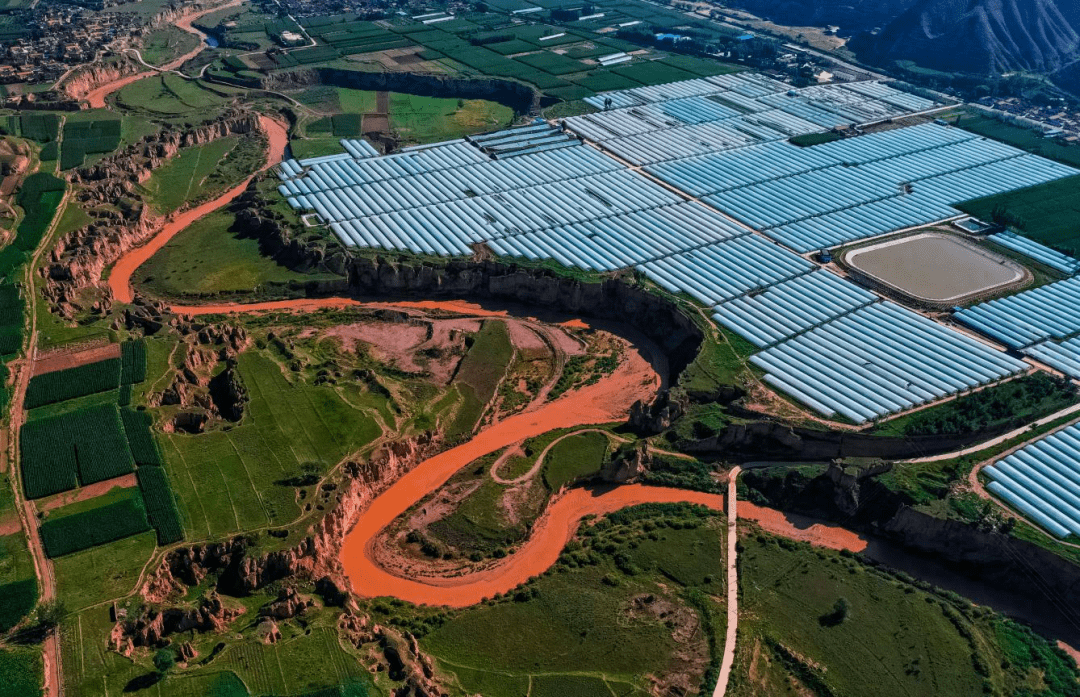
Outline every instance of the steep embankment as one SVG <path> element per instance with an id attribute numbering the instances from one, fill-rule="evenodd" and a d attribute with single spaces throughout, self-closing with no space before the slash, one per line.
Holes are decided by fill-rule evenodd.
<path id="1" fill-rule="evenodd" d="M 896 60 L 910 60 L 922 66 L 944 71 L 989 75 L 1018 70 L 1052 72 L 1080 57 L 1080 13 L 1072 0 L 920 0 L 887 25 L 878 35 L 859 35 L 849 45 L 862 59 L 883 65 Z"/>
<path id="2" fill-rule="evenodd" d="M 215 199 L 183 212 L 169 219 L 161 229 L 149 242 L 126 253 L 115 264 L 109 278 L 109 285 L 115 301 L 129 303 L 135 298 L 130 280 L 135 270 L 166 244 L 174 236 L 202 217 L 226 205 L 245 191 L 254 174 L 253 175 Z M 259 116 L 260 127 L 268 137 L 269 143 L 263 170 L 281 161 L 288 143 L 287 131 L 284 126 L 267 116 Z"/>
<path id="3" fill-rule="evenodd" d="M 919 0 L 735 0 L 732 5 L 779 24 L 798 26 L 820 26 L 835 25 L 840 27 L 844 35 L 870 30 L 885 25 Z"/>

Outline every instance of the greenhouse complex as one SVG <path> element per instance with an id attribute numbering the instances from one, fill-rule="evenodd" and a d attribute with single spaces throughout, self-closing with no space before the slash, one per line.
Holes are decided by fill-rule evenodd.
<path id="1" fill-rule="evenodd" d="M 328 227 L 345 246 L 447 256 L 470 256 L 483 248 L 502 257 L 546 260 L 599 273 L 634 268 L 664 290 L 692 298 L 710 310 L 713 321 L 760 349 L 749 361 L 762 371 L 762 383 L 826 417 L 863 425 L 1043 367 L 1080 380 L 1080 293 L 1079 261 L 1009 231 L 988 236 L 995 248 L 1051 268 L 1063 279 L 1003 297 L 954 309 L 909 307 L 875 283 L 855 284 L 848 268 L 816 253 L 963 219 L 956 204 L 1080 174 L 1070 167 L 945 124 L 933 117 L 943 106 L 876 81 L 794 89 L 759 74 L 740 73 L 591 96 L 592 113 L 441 143 L 411 147 L 383 157 L 363 140 L 342 140 L 343 153 L 281 164 L 279 190 L 293 208 Z M 1003 461 L 991 470 L 994 491 L 1055 534 L 1080 533 L 1080 476 L 1057 460 L 1077 462 L 1075 433 L 1048 439 Z"/>
<path id="2" fill-rule="evenodd" d="M 481 245 L 500 256 L 556 261 L 566 266 L 602 272 L 634 267 L 666 291 L 685 294 L 712 309 L 713 320 L 762 349 L 751 361 L 765 372 L 764 382 L 825 416 L 867 423 L 1032 369 L 1032 364 L 874 293 L 816 262 L 810 252 L 960 217 L 959 202 L 1077 174 L 1077 170 L 927 118 L 801 148 L 791 138 L 845 128 L 853 133 L 941 106 L 878 82 L 795 88 L 754 73 L 741 73 L 611 93 L 590 99 L 595 113 L 448 142 L 413 147 L 382 157 L 364 140 L 344 140 L 342 154 L 282 163 L 280 192 L 300 213 L 317 215 L 344 245 L 445 256 L 472 255 Z M 960 321 L 1014 348 L 1080 331 L 1080 313 L 1069 327 L 1026 328 L 1023 343 L 988 329 L 1006 309 L 975 307 Z M 1028 241 L 1002 238 L 1003 246 L 1072 272 L 1076 261 Z M 1032 303 L 1068 302 L 1071 280 L 1030 291 Z"/>

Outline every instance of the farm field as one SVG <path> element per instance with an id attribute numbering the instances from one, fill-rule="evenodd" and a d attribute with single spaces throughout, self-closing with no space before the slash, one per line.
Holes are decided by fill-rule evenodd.
<path id="1" fill-rule="evenodd" d="M 54 560 L 54 571 L 57 582 L 57 593 L 67 609 L 74 612 L 133 592 L 141 572 L 156 548 L 156 535 L 150 531 L 96 547 L 89 548 Z"/>
<path id="2" fill-rule="evenodd" d="M 332 388 L 293 384 L 285 377 L 279 364 L 257 351 L 241 354 L 238 369 L 252 400 L 242 423 L 228 430 L 195 435 L 167 434 L 161 437 L 169 477 L 179 502 L 187 540 L 213 539 L 235 532 L 289 523 L 301 513 L 294 488 L 280 482 L 308 473 L 307 467 L 323 473 L 347 455 L 373 441 L 380 433 L 373 418 L 349 405 Z"/>
<path id="3" fill-rule="evenodd" d="M 723 596 L 723 538 L 714 516 L 699 517 L 683 506 L 656 509 L 646 506 L 617 513 L 578 534 L 582 542 L 571 542 L 555 569 L 497 604 L 459 611 L 441 626 L 420 639 L 422 647 L 436 657 L 444 669 L 455 674 L 459 686 L 467 692 L 496 697 L 517 695 L 529 685 L 556 694 L 591 694 L 605 682 L 617 694 L 646 694 L 647 673 L 697 687 L 710 661 L 709 643 L 723 637 L 723 612 L 711 598 Z M 666 627 L 648 607 L 658 603 L 674 611 Z M 693 626 L 693 641 L 681 643 L 672 637 Z M 694 657 L 688 661 L 668 662 L 675 649 Z M 671 520 L 690 520 L 693 527 L 667 527 Z M 607 540 L 624 539 L 622 547 Z M 637 546 L 626 546 L 625 540 L 634 540 Z M 375 617 L 381 614 L 376 600 Z"/>
<path id="4" fill-rule="evenodd" d="M 423 97 L 395 93 L 391 95 L 390 122 L 393 129 L 408 141 L 419 143 L 434 142 L 458 138 L 471 133 L 496 130 L 509 124 L 513 116 L 512 109 L 496 103 L 479 100 L 464 100 Z"/>
<path id="5" fill-rule="evenodd" d="M 196 47 L 199 42 L 199 38 L 191 33 L 170 25 L 166 25 L 151 32 L 144 37 L 140 53 L 144 61 L 152 65 L 163 65 L 171 60 L 187 53 Z"/>
<path id="6" fill-rule="evenodd" d="M 485 322 L 459 367 L 453 381 L 463 398 L 463 404 L 458 410 L 453 421 L 447 428 L 446 432 L 448 440 L 472 433 L 477 423 L 483 415 L 488 403 L 494 395 L 512 357 L 514 351 L 505 323 L 495 320 Z"/>
<path id="7" fill-rule="evenodd" d="M 1080 177 L 1072 177 L 1024 189 L 965 202 L 958 207 L 964 212 L 986 221 L 1000 221 L 1019 229 L 1023 235 L 1072 256 L 1080 256 L 1080 227 L 1075 223 L 1080 212 Z"/>
<path id="8" fill-rule="evenodd" d="M 254 291 L 264 285 L 281 285 L 334 278 L 330 275 L 295 272 L 260 253 L 259 242 L 254 239 L 241 237 L 230 230 L 236 218 L 228 211 L 217 211 L 198 220 L 173 238 L 136 272 L 135 282 L 152 294 L 165 297 Z"/>
<path id="9" fill-rule="evenodd" d="M 988 609 L 975 607 L 955 594 L 931 592 L 841 554 L 751 531 L 743 534 L 740 561 L 741 608 L 740 643 L 728 693 L 740 697 L 763 694 L 858 694 L 872 683 L 876 695 L 979 695 L 988 693 L 1019 694 L 1025 689 L 1050 694 L 1075 694 L 1068 658 L 1051 644 Z"/>
<path id="10" fill-rule="evenodd" d="M 167 214 L 181 207 L 196 195 L 203 196 L 203 183 L 218 167 L 227 154 L 237 146 L 240 140 L 236 135 L 211 141 L 203 145 L 184 149 L 161 168 L 157 169 L 144 185 L 151 195 L 153 204 L 161 214 Z"/>

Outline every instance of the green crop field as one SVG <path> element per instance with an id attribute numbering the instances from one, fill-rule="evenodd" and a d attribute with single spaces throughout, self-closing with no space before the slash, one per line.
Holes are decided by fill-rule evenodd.
<path id="1" fill-rule="evenodd" d="M 86 485 L 132 472 L 134 463 L 122 428 L 119 411 L 114 403 L 103 403 L 76 409 L 69 413 L 30 420 L 21 427 L 21 462 L 25 491 L 28 498 L 37 498 L 74 488 L 79 484 Z"/>
<path id="2" fill-rule="evenodd" d="M 18 532 L 0 537 L 0 632 L 5 632 L 16 624 L 33 609 L 37 601 L 38 593 L 36 574 L 31 557 L 22 533 Z M 2 482 L 6 487 L 11 485 L 7 482 Z"/>
<path id="3" fill-rule="evenodd" d="M 121 356 L 122 364 L 121 385 L 129 385 L 143 382 L 146 377 L 146 343 L 144 339 L 126 341 L 121 343 Z"/>
<path id="4" fill-rule="evenodd" d="M 307 274 L 293 271 L 260 253 L 258 240 L 242 237 L 228 230 L 236 218 L 226 211 L 216 211 L 198 220 L 174 237 L 136 272 L 136 282 L 154 294 L 167 297 L 179 297 L 192 294 L 251 291 L 265 284 L 283 284 L 333 278 L 325 274 Z M 334 152 L 340 152 L 340 146 L 335 142 Z"/>
<path id="5" fill-rule="evenodd" d="M 295 384 L 284 376 L 281 366 L 261 353 L 251 350 L 239 356 L 240 375 L 251 397 L 243 422 L 227 431 L 216 431 L 200 435 L 166 434 L 162 439 L 166 468 L 181 509 L 186 539 L 197 540 L 287 523 L 301 514 L 294 487 L 283 482 L 311 471 L 325 471 L 376 438 L 381 433 L 375 421 L 364 412 L 350 407 L 332 387 Z"/>
<path id="6" fill-rule="evenodd" d="M 62 507 L 51 512 L 41 526 L 40 531 L 45 550 L 50 557 L 55 558 L 141 533 L 150 528 L 141 494 L 138 489 L 122 489 L 119 497 L 110 497 L 108 502 L 98 503 L 96 499 L 91 499 L 96 505 L 90 509 L 80 505 L 78 510 L 65 510 L 70 507 Z"/>
<path id="7" fill-rule="evenodd" d="M 468 134 L 494 130 L 507 126 L 512 122 L 513 112 L 509 107 L 493 102 L 481 100 L 463 100 L 419 96 L 394 93 L 390 97 L 390 120 L 392 128 L 403 138 L 409 142 L 424 143 L 460 138 Z"/>
<path id="8" fill-rule="evenodd" d="M 571 542 L 555 570 L 530 584 L 525 592 L 491 606 L 482 605 L 456 613 L 441 626 L 420 637 L 421 646 L 457 677 L 457 683 L 467 694 L 482 694 L 486 697 L 517 697 L 531 681 L 534 690 L 567 690 L 559 694 L 598 694 L 583 691 L 607 683 L 618 694 L 647 694 L 648 674 L 660 676 L 687 668 L 673 655 L 677 647 L 671 631 L 659 618 L 627 616 L 631 598 L 652 594 L 687 607 L 686 597 L 698 593 L 710 598 L 723 596 L 723 532 L 718 520 L 711 516 L 700 517 L 687 506 L 633 508 L 584 529 L 580 541 Z M 712 655 L 723 638 L 723 612 L 713 600 L 705 600 L 712 632 L 697 630 L 693 639 L 703 643 L 711 635 Z"/>
<path id="9" fill-rule="evenodd" d="M 36 647 L 6 647 L 0 650 L 0 697 L 36 697 L 42 694 L 43 670 L 41 651 Z"/>
<path id="10" fill-rule="evenodd" d="M 126 407 L 121 410 L 121 417 L 127 442 L 136 465 L 141 466 L 161 466 L 163 462 L 160 450 L 152 433 L 153 418 L 149 413 L 137 411 Z"/>
<path id="11" fill-rule="evenodd" d="M 152 115 L 168 117 L 183 115 L 191 115 L 205 119 L 230 102 L 232 98 L 243 90 L 192 80 L 186 80 L 172 73 L 162 73 L 130 83 L 116 93 L 117 102 L 127 108 Z"/>
<path id="12" fill-rule="evenodd" d="M 119 146 L 121 139 L 121 120 L 113 118 L 88 121 L 78 120 L 70 120 L 66 122 L 63 131 L 63 141 L 60 160 L 60 169 L 68 169 L 81 166 L 87 154 L 99 154 L 112 152 Z"/>
<path id="13" fill-rule="evenodd" d="M 1051 649 L 1048 641 L 1023 632 L 988 609 L 978 608 L 955 596 L 932 594 L 841 554 L 761 534 L 745 535 L 739 559 L 741 596 L 740 644 L 728 692 L 736 697 L 777 693 L 790 687 L 797 693 L 860 695 L 872 684 L 875 696 L 899 695 L 1078 694 L 1076 666 L 1064 655 Z M 1016 648 L 1002 642 L 1003 635 L 1020 639 Z M 845 611 L 837 612 L 839 598 L 844 598 Z"/>
<path id="14" fill-rule="evenodd" d="M 999 221 L 1017 228 L 1026 236 L 1048 246 L 1073 256 L 1080 256 L 1080 225 L 1077 221 L 1080 214 L 1080 176 L 1075 176 L 1023 189 L 965 202 L 957 206 L 964 212 L 986 221 Z"/>
<path id="15" fill-rule="evenodd" d="M 26 408 L 30 409 L 119 388 L 120 383 L 121 359 L 106 360 L 35 376 L 30 382 L 26 392 Z"/>
<path id="16" fill-rule="evenodd" d="M 605 434 L 597 432 L 588 432 L 568 437 L 553 446 L 545 460 L 543 472 L 544 481 L 550 490 L 556 491 L 579 478 L 598 473 L 606 458 L 611 446 L 608 438 Z"/>
<path id="17" fill-rule="evenodd" d="M 180 516 L 168 477 L 161 467 L 144 467 L 137 471 L 139 486 L 143 496 L 149 520 L 157 532 L 159 545 L 167 545 L 183 540 L 183 531 Z"/>
<path id="18" fill-rule="evenodd" d="M 239 142 L 237 135 L 218 139 L 205 144 L 186 148 L 164 165 L 155 170 L 150 178 L 144 185 L 151 195 L 154 207 L 162 214 L 167 214 L 179 208 L 192 199 L 194 194 L 202 194 L 204 181 L 214 172 L 225 157 Z"/>

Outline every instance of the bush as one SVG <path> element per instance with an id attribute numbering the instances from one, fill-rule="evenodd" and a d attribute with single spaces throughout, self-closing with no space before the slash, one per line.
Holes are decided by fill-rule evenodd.
<path id="1" fill-rule="evenodd" d="M 26 394 L 26 408 L 30 409 L 117 388 L 120 384 L 121 370 L 121 359 L 106 360 L 35 376 L 30 382 Z"/>
<path id="2" fill-rule="evenodd" d="M 162 546 L 183 540 L 183 531 L 179 514 L 167 475 L 162 467 L 144 467 L 137 470 L 137 476 L 150 522 L 157 532 L 158 542 Z"/>
<path id="3" fill-rule="evenodd" d="M 64 516 L 62 507 L 40 526 L 40 532 L 46 553 L 51 559 L 141 533 L 151 529 L 141 497 L 131 497 L 101 507 Z"/>

